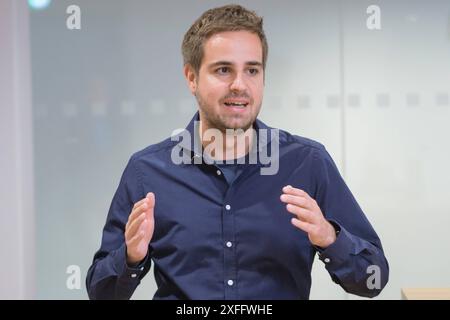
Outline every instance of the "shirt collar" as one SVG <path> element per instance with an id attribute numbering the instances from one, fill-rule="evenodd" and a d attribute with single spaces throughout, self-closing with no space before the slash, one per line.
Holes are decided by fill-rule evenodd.
<path id="1" fill-rule="evenodd" d="M 183 143 L 180 147 L 190 156 L 192 161 L 196 157 L 202 158 L 202 147 L 200 138 L 199 134 L 199 130 L 200 118 L 198 110 L 192 118 L 187 126 L 184 130 L 188 132 L 191 139 L 190 143 Z M 256 143 L 253 143 L 251 153 L 257 153 L 262 151 L 268 148 L 273 141 L 275 137 L 271 133 L 272 128 L 266 125 L 265 123 L 258 119 L 256 119 L 252 126 L 256 132 Z M 179 135 L 180 133 L 176 134 Z"/>

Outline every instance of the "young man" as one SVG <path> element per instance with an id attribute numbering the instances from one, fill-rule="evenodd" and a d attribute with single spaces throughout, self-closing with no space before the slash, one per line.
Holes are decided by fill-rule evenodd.
<path id="1" fill-rule="evenodd" d="M 198 102 L 199 110 L 185 131 L 134 154 L 126 167 L 112 202 L 104 229 L 101 248 L 95 255 L 86 280 L 89 297 L 93 299 L 129 299 L 153 262 L 158 289 L 154 299 L 308 299 L 311 285 L 311 271 L 314 255 L 318 253 L 332 279 L 348 292 L 369 297 L 378 295 L 388 281 L 388 265 L 379 239 L 343 180 L 325 147 L 317 142 L 268 127 L 257 118 L 262 103 L 268 47 L 262 26 L 262 18 L 240 6 L 230 5 L 206 11 L 188 30 L 183 40 L 184 73 L 190 90 Z"/>

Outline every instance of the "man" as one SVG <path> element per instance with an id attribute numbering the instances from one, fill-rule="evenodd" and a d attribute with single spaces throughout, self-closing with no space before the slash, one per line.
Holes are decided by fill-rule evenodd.
<path id="1" fill-rule="evenodd" d="M 329 154 L 320 143 L 268 127 L 257 119 L 262 102 L 268 47 L 262 26 L 262 18 L 240 6 L 230 5 L 206 11 L 189 29 L 183 40 L 184 74 L 191 92 L 197 98 L 199 110 L 185 131 L 134 154 L 126 167 L 110 207 L 100 250 L 96 253 L 86 280 L 89 297 L 93 299 L 129 299 L 153 262 L 158 289 L 154 299 L 308 299 L 311 285 L 311 269 L 316 252 L 324 263 L 332 279 L 348 292 L 369 297 L 377 296 L 388 281 L 388 265 L 379 239 L 343 180 Z"/>

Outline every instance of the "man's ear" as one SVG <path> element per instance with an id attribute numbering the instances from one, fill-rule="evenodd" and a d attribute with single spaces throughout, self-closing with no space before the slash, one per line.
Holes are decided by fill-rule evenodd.
<path id="1" fill-rule="evenodd" d="M 188 64 L 187 63 L 184 67 L 184 75 L 186 79 L 190 90 L 193 95 L 195 95 L 195 93 L 197 90 L 197 76 L 192 66 Z"/>

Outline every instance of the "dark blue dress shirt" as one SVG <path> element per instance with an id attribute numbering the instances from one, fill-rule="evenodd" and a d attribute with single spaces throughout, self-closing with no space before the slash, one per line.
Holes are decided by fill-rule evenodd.
<path id="1" fill-rule="evenodd" d="M 280 130 L 275 140 L 271 135 L 259 134 L 253 152 L 272 150 L 274 142 L 279 146 L 278 173 L 264 176 L 261 169 L 270 165 L 261 161 L 239 165 L 239 173 L 230 186 L 219 167 L 206 161 L 195 161 L 201 154 L 193 144 L 181 146 L 178 140 L 170 138 L 135 153 L 128 162 L 112 201 L 104 228 L 101 246 L 95 255 L 85 281 L 90 299 L 129 299 L 153 263 L 155 279 L 158 287 L 153 299 L 308 299 L 311 285 L 311 270 L 316 252 L 332 279 L 347 292 L 368 297 L 377 296 L 387 282 L 389 269 L 380 240 L 344 181 L 330 155 L 321 143 Z M 323 250 L 312 245 L 306 233 L 291 224 L 292 215 L 280 200 L 282 189 L 287 184 L 303 190 L 316 200 L 326 218 L 339 230 L 336 241 Z M 127 266 L 124 233 L 126 223 L 134 203 L 145 197 L 148 192 L 153 192 L 156 198 L 154 235 L 150 243 L 148 256 L 140 265 L 133 267 Z M 189 163 L 176 164 L 172 159 L 174 150 L 189 158 Z M 185 130 L 194 138 L 196 132 L 195 122 L 198 118 L 198 112 Z M 256 120 L 254 129 L 270 129 L 263 122 Z M 378 277 L 378 285 L 372 283 L 374 275 Z"/>

